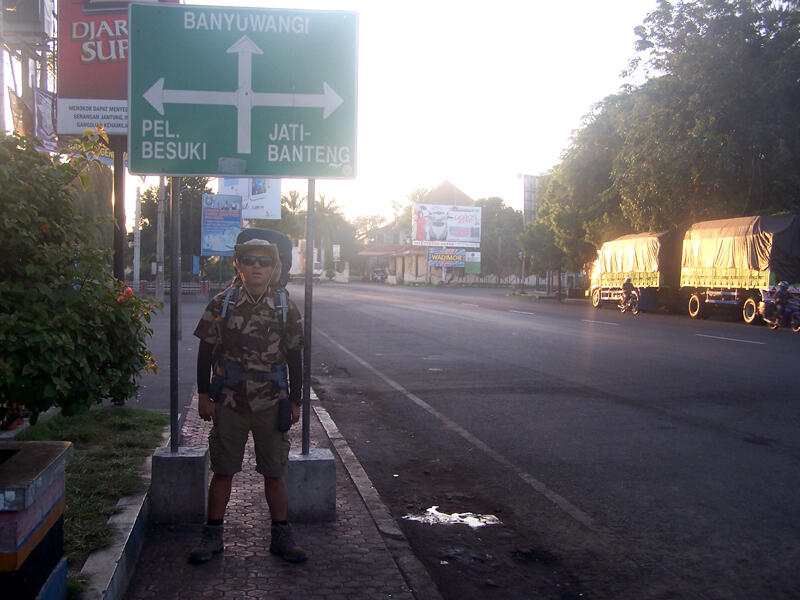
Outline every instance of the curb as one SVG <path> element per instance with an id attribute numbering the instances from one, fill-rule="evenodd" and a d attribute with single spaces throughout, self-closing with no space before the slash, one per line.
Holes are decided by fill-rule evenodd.
<path id="1" fill-rule="evenodd" d="M 82 600 L 123 600 L 135 571 L 138 559 L 145 542 L 149 508 L 148 492 L 121 498 L 117 504 L 123 510 L 109 519 L 109 523 L 118 530 L 110 547 L 90 553 L 80 573 L 86 576 L 89 582 L 83 593 Z M 407 540 L 397 525 L 362 466 L 312 389 L 310 398 L 315 401 L 312 407 L 321 423 L 331 444 L 345 467 L 398 568 L 413 594 L 419 600 L 442 600 L 436 586 L 425 568 L 412 552 Z M 143 475 L 145 482 L 151 479 L 152 456 L 145 460 Z M 161 441 L 168 442 L 171 429 L 167 425 Z"/>
<path id="2" fill-rule="evenodd" d="M 121 511 L 109 518 L 108 524 L 116 528 L 117 533 L 109 547 L 92 552 L 88 557 L 81 570 L 80 575 L 86 578 L 88 583 L 82 594 L 82 600 L 121 600 L 125 595 L 136 568 L 137 562 L 146 538 L 146 531 L 149 514 L 149 483 L 152 473 L 152 455 L 145 459 L 142 475 L 146 491 L 135 495 L 122 497 L 117 504 Z M 168 424 L 162 434 L 162 446 L 169 442 L 170 426 Z"/>
<path id="3" fill-rule="evenodd" d="M 339 431 L 337 426 L 312 390 L 310 399 L 318 401 L 312 406 L 326 433 L 355 486 L 402 575 L 415 597 L 420 600 L 441 600 L 441 595 L 426 569 L 413 553 L 407 540 L 371 482 L 365 470 Z"/>
<path id="4" fill-rule="evenodd" d="M 109 519 L 109 524 L 113 524 L 117 529 L 117 535 L 109 547 L 91 553 L 84 564 L 80 574 L 86 577 L 89 582 L 82 594 L 82 600 L 117 600 L 124 597 L 134 573 L 139 555 L 144 544 L 149 510 L 149 500 L 146 493 L 125 497 L 119 501 L 117 506 L 126 506 L 123 510 Z"/>
<path id="5" fill-rule="evenodd" d="M 121 600 L 125 594 L 135 570 L 137 561 L 145 541 L 145 533 L 149 512 L 149 502 L 148 491 L 120 498 L 116 506 L 121 510 L 109 518 L 108 523 L 118 530 L 111 544 L 106 548 L 90 553 L 79 573 L 89 582 L 82 592 L 81 600 Z M 12 440 L 30 426 L 27 418 L 22 424 L 13 430 L 3 431 L 0 435 L 0 440 Z M 145 488 L 149 489 L 152 467 L 152 456 L 148 456 L 143 463 L 142 478 L 145 483 Z M 54 407 L 40 415 L 40 421 L 45 421 L 59 413 L 59 409 Z M 169 442 L 170 428 L 168 424 L 162 434 L 162 445 Z"/>

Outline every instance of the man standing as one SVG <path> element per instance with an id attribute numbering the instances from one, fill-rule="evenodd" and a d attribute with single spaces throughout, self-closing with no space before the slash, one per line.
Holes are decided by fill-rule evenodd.
<path id="1" fill-rule="evenodd" d="M 296 545 L 288 520 L 288 500 L 285 479 L 288 468 L 289 441 L 287 432 L 291 424 L 299 421 L 302 392 L 302 320 L 297 308 L 279 285 L 281 263 L 277 247 L 269 242 L 265 230 L 245 229 L 237 237 L 234 252 L 234 266 L 238 275 L 232 286 L 220 293 L 209 303 L 194 332 L 200 340 L 197 365 L 198 411 L 201 419 L 214 422 L 209 437 L 210 464 L 213 474 L 208 492 L 208 520 L 203 529 L 201 540 L 189 555 L 189 562 L 204 563 L 223 550 L 223 520 L 231 492 L 233 476 L 240 471 L 249 431 L 253 434 L 257 472 L 264 476 L 264 490 L 272 521 L 270 551 L 291 562 L 304 562 L 307 557 L 305 551 Z M 213 366 L 213 378 L 208 380 Z"/>

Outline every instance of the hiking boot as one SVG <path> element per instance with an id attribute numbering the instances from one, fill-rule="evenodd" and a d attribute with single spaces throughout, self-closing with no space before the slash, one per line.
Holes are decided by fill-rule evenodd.
<path id="1" fill-rule="evenodd" d="M 199 564 L 207 562 L 211 560 L 215 554 L 221 553 L 224 549 L 223 536 L 223 525 L 205 525 L 202 530 L 201 538 L 199 542 L 193 549 L 189 555 L 188 560 L 194 564 Z"/>
<path id="2" fill-rule="evenodd" d="M 304 550 L 295 543 L 292 530 L 290 524 L 284 525 L 272 525 L 271 530 L 271 541 L 269 549 L 271 553 L 279 555 L 285 560 L 291 562 L 298 563 L 306 561 L 307 556 Z"/>

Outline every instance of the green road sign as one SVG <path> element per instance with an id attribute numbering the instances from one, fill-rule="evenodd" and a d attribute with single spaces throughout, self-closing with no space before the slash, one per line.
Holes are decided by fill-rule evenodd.
<path id="1" fill-rule="evenodd" d="M 353 12 L 340 12 L 153 4 L 131 4 L 129 28 L 129 170 L 138 174 L 293 177 L 302 178 L 353 178 L 356 164 L 357 54 L 358 15 Z"/>

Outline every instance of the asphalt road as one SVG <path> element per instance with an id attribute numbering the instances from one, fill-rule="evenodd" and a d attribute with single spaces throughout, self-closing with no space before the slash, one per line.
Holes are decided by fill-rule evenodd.
<path id="1" fill-rule="evenodd" d="M 558 302 L 506 296 L 508 290 L 407 288 L 372 284 L 314 286 L 312 373 L 321 386 L 323 401 L 446 598 L 796 598 L 800 593 L 800 501 L 796 482 L 800 474 L 799 335 L 749 326 L 721 315 L 698 323 L 684 315 L 622 314 L 610 308 L 594 310 L 584 301 Z M 434 506 L 444 513 L 467 512 L 496 515 L 502 524 L 483 527 L 428 525 L 403 518 Z M 293 299 L 302 306 L 302 287 L 290 287 Z"/>
<path id="2" fill-rule="evenodd" d="M 154 355 L 158 368 L 156 374 L 146 373 L 141 377 L 138 397 L 131 403 L 141 407 L 162 412 L 170 413 L 170 305 L 167 301 L 162 308 L 153 314 L 149 326 L 154 333 L 148 340 L 148 348 Z M 181 303 L 181 314 L 178 345 L 178 400 L 180 424 L 190 404 L 196 381 L 196 364 L 198 341 L 192 333 L 204 310 L 207 302 L 186 300 Z"/>

